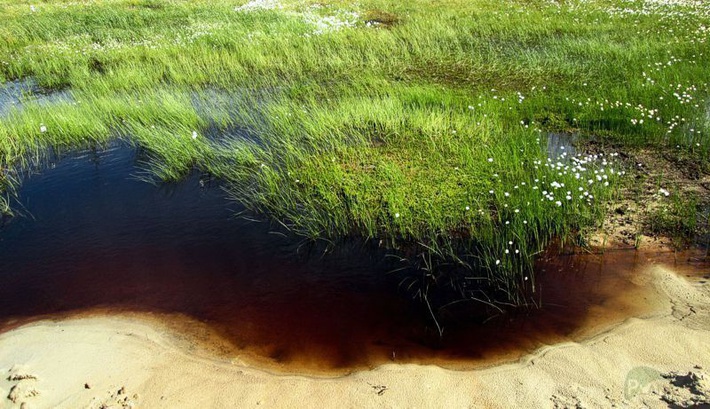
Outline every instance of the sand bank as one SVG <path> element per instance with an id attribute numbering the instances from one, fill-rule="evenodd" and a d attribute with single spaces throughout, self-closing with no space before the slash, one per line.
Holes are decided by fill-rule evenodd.
<path id="1" fill-rule="evenodd" d="M 133 316 L 97 316 L 31 323 L 0 335 L 0 408 L 68 408 L 196 408 L 267 407 L 272 408 L 313 407 L 603 407 L 666 407 L 670 405 L 710 404 L 710 387 L 707 373 L 710 366 L 710 285 L 702 278 L 684 278 L 656 266 L 652 272 L 659 295 L 660 308 L 650 316 L 631 318 L 605 332 L 583 341 L 546 346 L 517 362 L 473 371 L 456 371 L 435 366 L 390 364 L 340 377 L 322 377 L 276 374 L 249 365 L 236 357 L 230 360 L 210 358 L 197 346 L 179 333 L 150 319 L 138 319 Z"/>

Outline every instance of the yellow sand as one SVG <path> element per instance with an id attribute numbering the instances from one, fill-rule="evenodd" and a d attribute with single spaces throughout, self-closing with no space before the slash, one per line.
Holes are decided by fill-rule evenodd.
<path id="1" fill-rule="evenodd" d="M 241 363 L 213 359 L 188 351 L 178 334 L 154 322 L 138 320 L 134 317 L 108 316 L 73 319 L 58 322 L 40 321 L 0 335 L 0 408 L 50 408 L 91 408 L 110 407 L 160 408 L 307 407 L 328 408 L 367 407 L 437 408 L 500 407 L 609 407 L 614 404 L 624 407 L 667 407 L 657 394 L 664 381 L 659 379 L 646 390 L 634 389 L 632 399 L 624 399 L 626 375 L 635 368 L 648 367 L 658 371 L 706 371 L 710 366 L 710 287 L 697 281 L 689 281 L 657 266 L 653 273 L 654 283 L 661 291 L 663 309 L 653 316 L 629 319 L 613 329 L 580 343 L 566 343 L 542 348 L 519 362 L 473 371 L 453 371 L 434 366 L 388 364 L 372 370 L 335 378 L 329 378 L 273 374 Z M 13 388 L 15 403 L 6 398 Z"/>

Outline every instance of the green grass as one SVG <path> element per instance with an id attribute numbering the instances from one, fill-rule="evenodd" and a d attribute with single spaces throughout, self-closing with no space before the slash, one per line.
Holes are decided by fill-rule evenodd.
<path id="1" fill-rule="evenodd" d="M 661 235 L 671 238 L 674 247 L 681 249 L 686 247 L 694 241 L 701 241 L 703 237 L 708 237 L 710 231 L 708 227 L 707 204 L 700 203 L 696 193 L 675 193 L 670 195 L 667 202 L 651 211 L 643 230 L 654 235 Z"/>
<path id="2" fill-rule="evenodd" d="M 17 183 L 11 172 L 50 147 L 73 148 L 123 138 L 148 150 L 150 175 L 160 180 L 177 180 L 196 167 L 228 181 L 233 197 L 251 210 L 281 222 L 287 228 L 309 238 L 333 240 L 352 234 L 379 241 L 413 261 L 424 260 L 426 270 L 452 262 L 481 284 L 474 289 L 456 284 L 463 296 L 473 298 L 483 288 L 491 300 L 521 304 L 535 287 L 531 261 L 555 238 L 572 239 L 584 229 L 599 223 L 619 184 L 620 164 L 610 154 L 573 161 L 569 158 L 547 160 L 546 131 L 564 131 L 592 135 L 604 146 L 681 149 L 690 160 L 706 164 L 709 152 L 707 101 L 710 64 L 707 41 L 710 12 L 706 6 L 679 0 L 667 3 L 623 0 L 561 2 L 492 0 L 319 2 L 284 0 L 281 8 L 236 10 L 244 1 L 165 1 L 42 2 L 32 11 L 29 3 L 0 0 L 0 82 L 33 78 L 44 90 L 68 90 L 74 100 L 47 105 L 31 101 L 0 119 L 0 181 L 9 193 Z M 7 211 L 7 202 L 0 198 L 0 207 Z"/>

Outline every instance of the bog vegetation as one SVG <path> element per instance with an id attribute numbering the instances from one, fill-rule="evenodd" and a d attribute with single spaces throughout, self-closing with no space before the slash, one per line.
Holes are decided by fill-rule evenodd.
<path id="1" fill-rule="evenodd" d="M 625 177 L 617 152 L 636 147 L 676 153 L 708 169 L 708 101 L 710 6 L 699 0 L 428 0 L 394 1 L 226 0 L 192 1 L 166 0 L 49 1 L 34 3 L 0 0 L 0 178 L 3 212 L 10 212 L 8 199 L 18 184 L 17 172 L 51 148 L 59 151 L 123 140 L 148 152 L 147 167 L 155 181 L 177 180 L 194 169 L 212 173 L 227 182 L 232 196 L 248 208 L 307 238 L 333 241 L 353 236 L 374 240 L 392 249 L 421 273 L 408 284 L 425 301 L 433 284 L 449 284 L 460 297 L 492 304 L 525 303 L 535 284 L 531 261 L 552 239 L 577 240 L 600 223 Z M 577 135 L 581 142 L 593 140 L 595 149 L 574 149 L 569 144 L 550 149 L 559 132 Z M 673 187 L 659 182 L 659 195 L 674 195 Z"/>

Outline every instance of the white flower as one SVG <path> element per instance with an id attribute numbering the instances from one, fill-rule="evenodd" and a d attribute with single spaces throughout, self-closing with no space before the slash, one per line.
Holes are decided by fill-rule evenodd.
<path id="1" fill-rule="evenodd" d="M 555 203 L 558 207 L 561 206 L 562 206 L 562 202 L 560 201 L 556 201 Z"/>
<path id="2" fill-rule="evenodd" d="M 45 125 L 41 125 L 40 128 L 40 132 L 43 133 L 47 132 L 47 127 Z"/>
<path id="3" fill-rule="evenodd" d="M 498 265 L 500 264 L 500 260 L 496 260 L 495 264 Z"/>
<path id="4" fill-rule="evenodd" d="M 395 218 L 399 218 L 400 216 L 400 214 L 399 213 L 395 213 Z"/>
<path id="5" fill-rule="evenodd" d="M 261 9 L 264 10 L 278 9 L 282 9 L 283 7 L 280 3 L 280 1 L 274 0 L 253 0 L 241 6 L 235 8 L 235 11 L 244 12 L 249 12 Z"/>
<path id="6" fill-rule="evenodd" d="M 197 139 L 198 135 L 197 131 L 193 131 L 192 134 L 192 139 Z"/>
<path id="7" fill-rule="evenodd" d="M 488 162 L 493 162 L 493 158 L 488 158 Z"/>
<path id="8" fill-rule="evenodd" d="M 30 11 L 32 12 L 36 12 L 36 9 L 34 5 L 30 5 Z"/>

